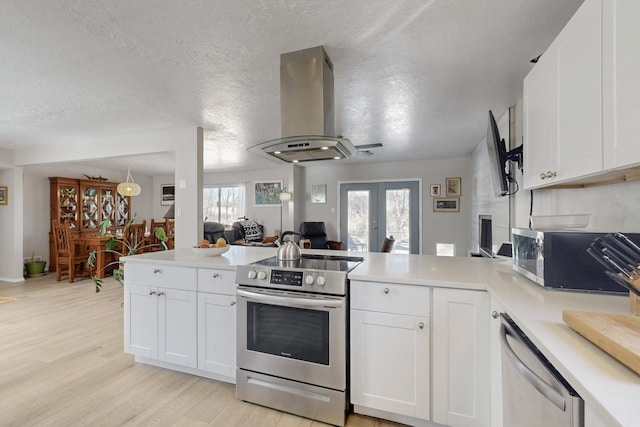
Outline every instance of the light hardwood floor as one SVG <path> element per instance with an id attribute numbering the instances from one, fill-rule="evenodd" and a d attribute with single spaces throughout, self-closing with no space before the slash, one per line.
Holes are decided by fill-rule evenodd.
<path id="1" fill-rule="evenodd" d="M 95 294 L 93 282 L 83 278 L 70 285 L 67 281 L 56 282 L 54 273 L 38 278 L 31 278 L 20 284 L 0 282 L 0 296 L 19 299 L 15 302 L 0 304 L 0 426 L 110 426 L 133 425 L 182 426 L 230 426 L 319 427 L 325 424 L 240 401 L 235 398 L 235 389 L 233 385 L 133 362 L 133 357 L 123 352 L 123 289 L 111 278 L 106 279 L 102 293 Z M 396 424 L 351 413 L 347 422 L 348 427 L 388 427 Z"/>

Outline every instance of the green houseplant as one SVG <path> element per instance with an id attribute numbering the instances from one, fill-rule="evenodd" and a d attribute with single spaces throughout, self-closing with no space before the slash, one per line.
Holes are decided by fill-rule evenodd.
<path id="1" fill-rule="evenodd" d="M 35 258 L 35 251 L 33 251 L 29 261 L 24 264 L 25 269 L 28 277 L 31 277 L 43 275 L 46 265 L 46 261 L 41 261 L 43 260 L 37 261 Z"/>
<path id="2" fill-rule="evenodd" d="M 104 252 L 115 255 L 116 260 L 104 266 L 104 270 L 113 266 L 119 266 L 113 272 L 113 278 L 123 286 L 124 275 L 124 271 L 121 267 L 124 263 L 118 259 L 124 256 L 134 255 L 140 251 L 154 247 L 159 247 L 162 251 L 167 249 L 166 243 L 168 240 L 165 231 L 162 227 L 155 227 L 153 233 L 160 242 L 159 244 L 146 244 L 145 240 L 136 234 L 131 240 L 114 236 L 109 237 L 105 246 Z M 86 263 L 87 267 L 94 270 L 96 258 L 98 251 L 95 249 L 90 252 Z M 100 232 L 101 236 L 110 235 L 107 228 L 111 227 L 111 221 L 107 219 L 100 222 Z M 92 278 L 95 285 L 95 289 L 96 293 L 100 292 L 103 282 L 95 273 Z M 123 236 L 127 236 L 127 231 L 135 221 L 135 214 L 125 225 L 123 229 Z"/>

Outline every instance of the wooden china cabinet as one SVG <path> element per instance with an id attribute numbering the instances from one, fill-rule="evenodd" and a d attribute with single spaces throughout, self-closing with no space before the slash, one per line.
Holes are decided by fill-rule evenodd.
<path id="1" fill-rule="evenodd" d="M 124 197 L 117 193 L 117 183 L 93 180 L 87 180 L 59 177 L 50 177 L 50 221 L 54 219 L 61 223 L 68 222 L 73 233 L 77 237 L 99 233 L 100 222 L 106 219 L 111 220 L 112 228 L 123 227 L 130 218 L 130 197 Z M 52 235 L 50 232 L 50 271 L 55 271 L 56 263 L 56 254 Z"/>

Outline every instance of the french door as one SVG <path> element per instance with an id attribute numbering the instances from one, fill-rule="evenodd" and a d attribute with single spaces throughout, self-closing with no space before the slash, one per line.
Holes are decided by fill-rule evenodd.
<path id="1" fill-rule="evenodd" d="M 419 253 L 420 241 L 419 216 L 419 181 L 399 181 L 393 182 L 359 183 L 346 183 L 340 185 L 340 238 L 347 250 L 354 252 L 379 252 L 385 237 L 393 236 L 396 241 L 392 253 Z"/>

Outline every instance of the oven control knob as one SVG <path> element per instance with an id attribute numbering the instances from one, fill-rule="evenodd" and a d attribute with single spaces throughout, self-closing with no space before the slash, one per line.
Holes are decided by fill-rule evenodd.
<path id="1" fill-rule="evenodd" d="M 267 273 L 264 271 L 259 271 L 257 276 L 258 280 L 265 280 L 267 277 Z"/>
<path id="2" fill-rule="evenodd" d="M 315 281 L 315 277 L 311 274 L 310 274 L 305 277 L 305 283 L 308 285 L 312 285 Z"/>
<path id="3" fill-rule="evenodd" d="M 326 278 L 323 276 L 319 276 L 316 281 L 319 286 L 324 286 L 326 283 Z"/>
<path id="4" fill-rule="evenodd" d="M 256 278 L 257 276 L 257 275 L 256 271 L 252 270 L 251 269 L 248 273 L 248 278 L 252 280 Z"/>

